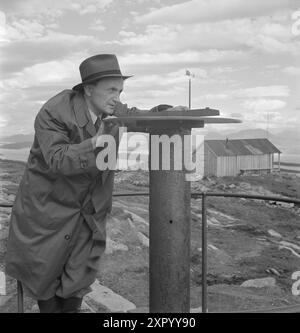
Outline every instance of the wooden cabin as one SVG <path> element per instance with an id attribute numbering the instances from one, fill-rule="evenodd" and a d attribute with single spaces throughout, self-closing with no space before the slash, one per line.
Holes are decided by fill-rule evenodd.
<path id="1" fill-rule="evenodd" d="M 245 172 L 257 172 L 265 171 L 269 172 L 273 171 L 274 163 L 274 154 L 276 153 L 280 154 L 278 160 L 280 160 L 280 155 L 281 151 L 274 146 L 268 139 L 263 138 L 261 139 L 239 139 L 232 140 L 228 139 L 224 140 L 208 140 L 204 141 L 204 176 L 215 176 L 219 177 L 228 176 L 235 176 Z"/>

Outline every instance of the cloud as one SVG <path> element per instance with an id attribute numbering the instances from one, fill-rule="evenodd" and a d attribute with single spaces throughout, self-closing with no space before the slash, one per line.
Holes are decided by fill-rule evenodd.
<path id="1" fill-rule="evenodd" d="M 243 114 L 236 112 L 233 113 L 232 114 L 231 112 L 230 117 L 238 119 L 243 119 L 244 118 Z"/>
<path id="2" fill-rule="evenodd" d="M 42 104 L 42 103 L 62 90 L 71 87 L 81 81 L 78 68 L 79 60 L 75 57 L 72 58 L 36 64 L 27 68 L 7 79 L 0 81 L 1 99 L 1 118 L 5 119 L 8 133 L 17 133 L 21 131 L 32 132 L 34 119 Z"/>
<path id="3" fill-rule="evenodd" d="M 200 52 L 191 50 L 178 53 L 140 53 L 142 54 L 130 53 L 126 54 L 120 57 L 120 61 L 126 66 L 131 65 L 143 65 L 148 66 L 159 65 L 166 64 L 164 65 L 177 64 L 185 64 L 185 65 L 198 63 L 199 64 L 206 64 L 218 62 L 229 62 L 240 61 L 245 55 L 243 51 L 227 50 L 215 50 L 210 50 Z"/>
<path id="4" fill-rule="evenodd" d="M 108 28 L 102 23 L 104 22 L 100 19 L 97 19 L 88 27 L 92 30 L 100 31 L 104 31 Z"/>
<path id="5" fill-rule="evenodd" d="M 35 87 L 39 87 L 43 85 L 49 85 L 51 84 L 58 85 L 62 82 L 73 80 L 74 84 L 78 76 L 78 62 L 71 60 L 63 60 L 61 61 L 52 61 L 44 63 L 40 63 L 26 68 L 21 72 L 11 78 L 4 81 L 4 85 L 9 89 Z"/>
<path id="6" fill-rule="evenodd" d="M 1 129 L 1 133 L 6 131 L 12 134 L 16 133 L 22 130 L 22 129 L 28 132 L 32 132 L 34 116 L 38 111 L 40 107 L 34 102 L 36 101 L 31 101 L 29 97 L 24 90 L 16 88 L 12 90 L 7 86 L 3 86 L 5 87 L 1 87 L 1 113 L 0 117 L 2 121 L 2 124 L 5 124 L 5 128 Z"/>
<path id="7" fill-rule="evenodd" d="M 248 17 L 255 17 L 267 15 L 270 15 L 277 11 L 288 8 L 293 2 L 296 6 L 296 1 L 284 0 L 252 0 L 250 3 L 243 0 L 228 0 L 224 1 L 212 0 L 192 0 L 181 3 L 161 8 L 136 18 L 137 23 L 149 24 L 165 22 L 180 24 L 179 23 L 189 24 L 197 22 L 218 21 L 229 19 L 234 19 Z"/>
<path id="8" fill-rule="evenodd" d="M 249 88 L 244 89 L 240 89 L 234 92 L 233 91 L 233 95 L 237 97 L 242 98 L 257 97 L 255 98 L 264 97 L 277 97 L 275 96 L 282 97 L 288 97 L 290 93 L 289 92 L 289 88 L 288 86 L 280 85 L 276 85 L 272 86 L 265 86 Z"/>
<path id="9" fill-rule="evenodd" d="M 3 127 L 5 127 L 7 125 L 7 121 L 1 114 L 0 117 L 0 128 Z"/>
<path id="10" fill-rule="evenodd" d="M 262 126 L 267 124 L 271 127 L 279 127 L 283 128 L 287 125 L 288 121 L 284 115 L 286 112 L 287 103 L 284 101 L 276 99 L 250 99 L 242 103 L 242 107 L 247 111 L 243 113 L 245 123 L 249 126 Z"/>
<path id="11" fill-rule="evenodd" d="M 186 75 L 186 66 L 170 72 L 170 66 L 158 65 L 157 70 L 148 72 L 150 74 L 145 74 L 143 69 L 140 74 L 136 75 L 131 79 L 126 82 L 123 98 L 133 105 L 142 105 L 147 108 L 155 103 L 162 104 L 162 98 L 164 103 L 187 105 L 188 99 L 188 78 Z M 235 69 L 227 66 L 223 67 L 218 66 L 200 67 L 189 66 L 188 68 L 195 76 L 192 80 L 192 95 L 193 105 L 207 105 L 207 102 L 212 103 L 216 106 L 219 100 L 221 104 L 217 107 L 221 107 L 224 100 L 231 99 L 229 94 L 221 92 L 215 92 L 211 87 L 218 85 L 228 84 L 229 79 L 223 77 L 224 73 L 231 72 Z"/>
<path id="12" fill-rule="evenodd" d="M 35 20 L 21 19 L 20 20 L 16 20 L 11 23 L 10 25 L 6 25 L 7 38 L 10 40 L 16 40 L 33 39 L 38 38 L 44 35 L 46 30 L 46 27 L 42 24 Z"/>
<path id="13" fill-rule="evenodd" d="M 52 19 L 60 17 L 67 11 L 73 11 L 81 15 L 92 13 L 99 11 L 103 11 L 113 3 L 113 0 L 58 0 L 60 1 L 46 0 L 41 1 L 39 0 L 27 0 L 25 1 L 8 1 L 12 4 L 6 4 L 4 7 L 8 13 L 14 13 L 12 15 L 26 18 L 30 18 L 34 17 L 37 19 L 45 18 L 48 19 Z"/>
<path id="14" fill-rule="evenodd" d="M 79 64 L 84 57 L 81 53 L 77 53 L 68 58 L 39 63 L 27 67 L 5 79 L 0 80 L 1 100 L 1 117 L 5 119 L 11 133 L 23 130 L 30 132 L 32 129 L 34 118 L 40 108 L 42 103 L 62 90 L 71 87 L 81 81 L 78 68 Z"/>
<path id="15" fill-rule="evenodd" d="M 47 0 L 11 0 L 0 3 L 4 14 L 0 13 L 1 71 L 0 86 L 1 116 L 12 130 L 31 129 L 34 117 L 43 102 L 63 89 L 71 87 L 80 81 L 78 66 L 84 58 L 97 53 L 117 53 L 123 74 L 135 74 L 134 78 L 127 81 L 123 97 L 124 102 L 134 106 L 147 108 L 163 102 L 186 105 L 188 100 L 188 79 L 185 73 L 186 68 L 196 75 L 192 83 L 192 105 L 199 107 L 208 105 L 220 109 L 222 114 L 240 118 L 245 114 L 245 124 L 265 122 L 267 112 L 277 117 L 272 120 L 283 126 L 298 113 L 294 108 L 299 105 L 292 77 L 300 74 L 297 62 L 300 51 L 300 40 L 291 34 L 293 0 L 267 0 L 248 3 L 243 0 L 218 1 L 214 0 L 163 0 L 153 3 L 149 0 L 129 1 L 63 0 L 59 1 Z"/>
<path id="16" fill-rule="evenodd" d="M 222 93 L 218 93 L 220 94 L 206 94 L 200 97 L 203 99 L 212 100 L 223 100 L 228 98 L 229 96 L 229 95 Z"/>
<path id="17" fill-rule="evenodd" d="M 237 66 L 233 67 L 232 66 L 228 66 L 222 67 L 218 66 L 211 69 L 211 75 L 215 76 L 216 75 L 232 73 L 238 71 L 242 69 L 244 69 L 247 67 L 243 67 L 241 68 Z"/>
<path id="18" fill-rule="evenodd" d="M 254 19 L 246 18 L 231 20 L 225 20 L 218 22 L 203 22 L 199 21 L 187 24 L 172 23 L 150 24 L 145 27 L 145 31 L 137 33 L 134 31 L 120 31 L 121 40 L 117 40 L 119 44 L 146 52 L 180 52 L 187 49 L 200 50 L 215 49 L 224 50 L 233 49 L 265 52 L 273 54 L 282 53 L 287 53 L 300 54 L 300 42 L 294 40 L 291 31 L 290 13 L 286 12 L 278 16 L 271 17 L 265 16 Z"/>
<path id="19" fill-rule="evenodd" d="M 300 67 L 290 66 L 283 68 L 282 71 L 283 73 L 293 76 L 300 76 Z"/>
<path id="20" fill-rule="evenodd" d="M 153 91 L 157 90 L 160 91 L 164 90 L 170 87 L 173 89 L 181 87 L 186 87 L 188 80 L 184 68 L 179 69 L 179 70 L 167 73 L 151 74 L 138 76 L 127 82 L 126 81 L 126 85 L 131 88 L 139 88 L 148 93 L 149 89 Z M 193 73 L 195 73 L 197 79 L 201 79 L 208 80 L 208 75 L 207 71 L 199 68 L 192 68 Z"/>
<path id="21" fill-rule="evenodd" d="M 0 42 L 2 42 L 7 40 L 6 35 L 7 34 L 6 29 L 6 16 L 4 12 L 0 11 Z"/>
<path id="22" fill-rule="evenodd" d="M 270 111 L 281 109 L 285 107 L 286 106 L 286 102 L 281 100 L 273 99 L 249 99 L 242 103 L 242 105 L 245 109 L 255 111 L 253 112 Z"/>
<path id="23" fill-rule="evenodd" d="M 268 127 L 276 128 L 277 127 L 282 128 L 282 124 L 285 123 L 285 118 L 280 114 L 282 113 L 273 111 L 272 113 L 253 112 L 245 114 L 243 119 L 246 124 L 251 128 L 252 127 L 256 128 L 259 127 L 263 128 L 267 126 Z"/>
<path id="24" fill-rule="evenodd" d="M 291 41 L 287 41 L 279 40 L 273 37 L 260 34 L 248 40 L 247 44 L 251 47 L 258 50 L 269 53 L 274 54 L 285 53 L 289 53 L 293 55 L 296 55 L 300 53 L 300 42 L 296 41 L 295 42 Z"/>
<path id="25" fill-rule="evenodd" d="M 136 46 L 137 47 L 142 50 L 147 51 L 151 50 L 155 52 L 158 51 L 163 52 L 170 49 L 170 45 L 177 40 L 178 35 L 180 27 L 169 26 L 165 25 L 151 25 L 147 27 L 145 33 L 138 33 L 131 31 L 120 31 L 119 34 L 122 38 L 121 41 L 117 41 L 115 42 L 125 46 L 133 46 L 136 50 Z"/>
<path id="26" fill-rule="evenodd" d="M 241 104 L 244 109 L 248 110 L 243 113 L 243 121 L 249 126 L 262 126 L 266 124 L 274 126 L 279 126 L 284 127 L 285 122 L 287 121 L 283 115 L 284 109 L 287 105 L 285 101 L 274 99 L 250 99 Z"/>
<path id="27" fill-rule="evenodd" d="M 186 92 L 186 88 L 179 86 L 168 86 L 170 87 L 165 86 L 160 89 L 156 89 L 152 85 L 152 89 L 148 87 L 146 91 L 143 89 L 131 89 L 129 83 L 121 97 L 121 100 L 127 103 L 131 106 L 137 106 L 143 109 L 149 109 L 154 106 L 159 104 L 182 105 L 187 105 Z"/>
<path id="28" fill-rule="evenodd" d="M 38 39 L 22 40 L 4 44 L 1 50 L 2 65 L 1 72 L 4 77 L 21 71 L 26 67 L 32 66 L 39 63 L 63 59 L 69 56 L 79 53 L 85 55 L 91 47 L 98 48 L 102 44 L 95 37 L 83 35 L 75 35 L 52 32 Z"/>

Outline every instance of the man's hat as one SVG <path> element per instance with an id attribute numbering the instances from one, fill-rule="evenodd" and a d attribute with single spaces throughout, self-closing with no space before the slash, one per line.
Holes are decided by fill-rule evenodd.
<path id="1" fill-rule="evenodd" d="M 116 56 L 112 54 L 99 54 L 101 55 L 96 55 L 86 59 L 80 64 L 79 68 L 81 76 L 82 82 L 73 87 L 73 90 L 77 90 L 77 91 L 82 89 L 84 84 L 93 82 L 99 79 L 107 77 L 122 77 L 124 80 L 132 76 L 123 76 L 120 69 L 118 61 Z"/>

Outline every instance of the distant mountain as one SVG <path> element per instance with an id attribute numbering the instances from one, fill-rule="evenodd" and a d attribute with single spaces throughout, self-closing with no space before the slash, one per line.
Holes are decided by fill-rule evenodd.
<path id="1" fill-rule="evenodd" d="M 243 130 L 236 132 L 231 133 L 226 135 L 227 138 L 230 139 L 248 139 L 263 138 L 267 138 L 271 141 L 274 137 L 273 134 L 267 132 L 266 130 L 262 129 L 251 129 L 247 130 Z"/>
<path id="2" fill-rule="evenodd" d="M 295 130 L 285 130 L 280 132 L 273 136 L 272 143 L 276 145 L 277 147 L 283 151 L 288 154 L 300 154 L 300 132 Z"/>
<path id="3" fill-rule="evenodd" d="M 20 142 L 10 143 L 0 144 L 0 148 L 3 149 L 17 149 L 30 148 L 32 146 L 32 142 L 30 141 L 26 141 L 24 142 Z"/>
<path id="4" fill-rule="evenodd" d="M 251 129 L 247 130 L 241 130 L 237 132 L 230 132 L 224 131 L 218 132 L 208 131 L 205 135 L 205 139 L 208 140 L 225 140 L 226 138 L 231 139 L 244 139 L 261 138 L 265 138 L 269 137 L 270 141 L 272 138 L 273 134 L 269 133 L 269 135 L 266 130 L 260 129 Z"/>
<path id="5" fill-rule="evenodd" d="M 293 130 L 285 130 L 275 134 L 267 131 L 263 129 L 250 129 L 246 130 L 242 130 L 237 132 L 228 133 L 224 132 L 208 132 L 204 139 L 209 140 L 215 139 L 216 140 L 225 140 L 226 138 L 231 139 L 248 139 L 263 138 L 267 138 L 279 149 L 286 154 L 300 154 L 300 132 Z"/>
<path id="6" fill-rule="evenodd" d="M 224 133 L 210 131 L 206 133 L 204 133 L 205 137 L 205 140 L 225 140 L 226 138 L 226 134 Z"/>
<path id="7" fill-rule="evenodd" d="M 32 133 L 28 134 L 18 134 L 10 136 L 2 137 L 0 137 L 0 142 L 5 143 L 3 142 L 12 143 L 31 142 L 33 142 L 34 136 L 34 134 Z"/>
<path id="8" fill-rule="evenodd" d="M 283 152 L 287 154 L 300 154 L 300 131 L 292 130 L 284 130 L 276 134 L 269 132 L 269 134 L 266 130 L 257 128 L 252 128 L 254 129 L 241 130 L 237 132 L 226 132 L 204 131 L 203 133 L 205 136 L 205 140 L 225 140 L 226 138 L 231 139 L 246 139 L 263 138 L 267 138 L 279 149 Z M 0 148 L 15 149 L 19 149 L 24 148 L 31 147 L 34 137 L 34 133 L 28 134 L 20 134 L 4 137 L 0 137 L 0 142 L 4 144 Z M 128 139 L 135 134 L 133 133 L 128 133 Z"/>

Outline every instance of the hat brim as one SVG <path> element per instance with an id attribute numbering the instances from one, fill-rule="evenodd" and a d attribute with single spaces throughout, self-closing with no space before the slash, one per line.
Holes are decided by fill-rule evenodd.
<path id="1" fill-rule="evenodd" d="M 76 85 L 71 89 L 76 91 L 80 91 L 82 90 L 84 85 L 90 83 L 97 81 L 103 78 L 112 77 L 120 77 L 124 79 L 122 80 L 125 80 L 133 76 L 134 75 L 129 76 L 125 76 L 117 74 L 109 74 L 105 75 L 102 75 L 98 77 L 88 80 L 85 81 L 79 84 Z"/>

